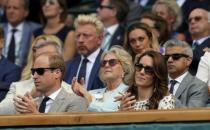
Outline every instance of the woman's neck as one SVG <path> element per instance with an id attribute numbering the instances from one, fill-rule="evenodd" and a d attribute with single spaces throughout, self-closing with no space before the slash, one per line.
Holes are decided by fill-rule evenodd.
<path id="1" fill-rule="evenodd" d="M 57 18 L 52 18 L 48 19 L 46 24 L 45 27 L 46 28 L 54 28 L 64 23 L 60 22 L 60 19 L 56 17 Z"/>
<path id="2" fill-rule="evenodd" d="M 117 80 L 107 81 L 106 83 L 108 92 L 109 91 L 111 91 L 115 89 L 123 82 L 122 79 L 115 79 Z"/>
<path id="3" fill-rule="evenodd" d="M 152 95 L 153 91 L 153 87 L 138 87 L 138 98 L 136 99 L 140 100 L 138 101 L 145 100 L 149 99 Z"/>

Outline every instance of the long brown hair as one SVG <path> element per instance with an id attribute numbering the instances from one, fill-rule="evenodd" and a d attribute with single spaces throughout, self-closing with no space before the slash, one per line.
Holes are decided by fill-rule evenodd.
<path id="1" fill-rule="evenodd" d="M 154 80 L 153 84 L 154 88 L 153 89 L 153 93 L 151 97 L 149 99 L 148 108 L 151 109 L 157 109 L 160 101 L 165 96 L 168 94 L 168 74 L 167 69 L 166 62 L 164 58 L 159 52 L 154 51 L 150 50 L 152 51 L 147 51 L 143 53 L 143 54 L 139 56 L 141 57 L 137 57 L 136 64 L 137 62 L 138 64 L 142 57 L 147 56 L 151 57 L 153 61 L 154 76 L 153 80 Z M 137 99 L 138 95 L 137 86 L 132 86 L 130 90 L 129 91 L 136 96 Z"/>

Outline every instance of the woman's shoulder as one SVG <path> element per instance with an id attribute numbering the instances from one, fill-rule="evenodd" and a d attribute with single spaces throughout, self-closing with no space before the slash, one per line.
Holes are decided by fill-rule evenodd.
<path id="1" fill-rule="evenodd" d="M 171 94 L 168 95 L 163 97 L 164 98 L 160 100 L 158 109 L 174 109 L 175 107 L 175 97 Z"/>

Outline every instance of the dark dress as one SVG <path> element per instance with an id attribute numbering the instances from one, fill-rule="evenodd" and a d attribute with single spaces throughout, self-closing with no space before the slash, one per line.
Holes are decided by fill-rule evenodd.
<path id="1" fill-rule="evenodd" d="M 68 33 L 71 31 L 75 30 L 74 29 L 69 27 L 65 25 L 64 27 L 59 30 L 56 34 L 52 34 L 56 36 L 64 43 Z M 42 27 L 34 31 L 34 35 L 36 39 L 37 36 L 43 35 L 41 34 L 44 34 L 43 29 L 45 28 Z"/>

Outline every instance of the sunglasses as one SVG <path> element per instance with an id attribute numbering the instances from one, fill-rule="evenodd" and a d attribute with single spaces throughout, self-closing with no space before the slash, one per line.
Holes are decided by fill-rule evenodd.
<path id="1" fill-rule="evenodd" d="M 35 73 L 35 72 L 39 75 L 43 75 L 44 74 L 46 70 L 53 70 L 57 68 L 32 68 L 31 71 L 33 76 Z"/>
<path id="2" fill-rule="evenodd" d="M 47 5 L 45 4 L 50 5 L 55 5 L 55 0 L 42 0 L 42 5 Z"/>
<path id="3" fill-rule="evenodd" d="M 145 70 L 143 71 L 147 74 L 153 74 L 154 72 L 154 71 L 153 67 L 147 66 L 142 65 L 144 64 L 137 64 L 136 62 L 135 66 L 135 70 L 139 72 L 140 71 L 143 69 Z"/>
<path id="4" fill-rule="evenodd" d="M 113 7 L 109 5 L 99 5 L 99 8 L 102 9 L 104 8 L 113 9 Z"/>
<path id="5" fill-rule="evenodd" d="M 177 53 L 169 55 L 164 55 L 166 61 L 168 61 L 168 60 L 171 56 L 173 60 L 178 60 L 183 57 L 188 58 L 189 56 L 185 54 L 180 54 Z"/>
<path id="6" fill-rule="evenodd" d="M 192 22 L 193 19 L 195 22 L 199 22 L 202 18 L 201 16 L 195 16 L 197 17 L 193 17 L 188 19 L 188 23 Z"/>
<path id="7" fill-rule="evenodd" d="M 113 67 L 114 66 L 120 62 L 118 59 L 111 59 L 109 60 L 102 60 L 100 65 L 102 66 L 100 67 L 105 67 L 108 62 L 109 66 Z"/>

